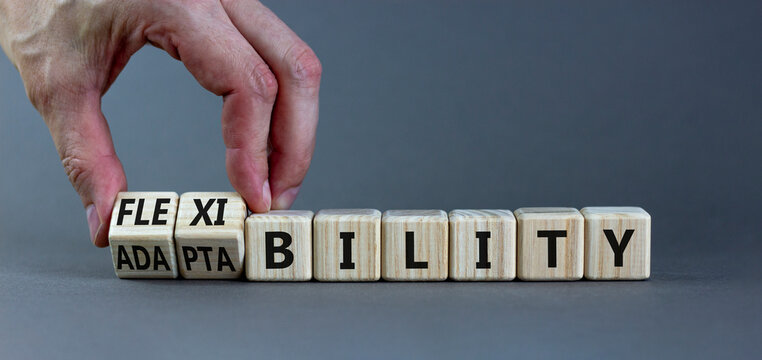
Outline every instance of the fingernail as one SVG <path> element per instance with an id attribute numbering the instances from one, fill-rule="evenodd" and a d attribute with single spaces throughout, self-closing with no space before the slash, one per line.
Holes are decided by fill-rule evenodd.
<path id="1" fill-rule="evenodd" d="M 273 205 L 273 209 L 289 209 L 295 200 L 299 192 L 300 188 L 301 187 L 297 186 L 289 189 L 280 194 L 275 201 Z"/>
<path id="2" fill-rule="evenodd" d="M 92 205 L 87 206 L 86 211 L 87 220 L 89 229 L 90 237 L 92 243 L 95 244 L 97 232 L 100 226 L 100 221 L 94 204 L 90 204 Z"/>
<path id="3" fill-rule="evenodd" d="M 262 187 L 263 199 L 265 203 L 266 207 L 268 211 L 271 209 L 272 200 L 271 187 L 270 189 L 269 179 L 268 179 L 264 181 L 263 188 Z"/>

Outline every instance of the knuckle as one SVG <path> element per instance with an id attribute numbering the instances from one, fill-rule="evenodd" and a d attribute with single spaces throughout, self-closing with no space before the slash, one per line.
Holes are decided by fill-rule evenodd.
<path id="1" fill-rule="evenodd" d="M 263 62 L 260 62 L 253 67 L 251 78 L 251 85 L 254 92 L 256 94 L 266 103 L 271 104 L 275 102 L 278 90 L 278 83 L 276 77 L 267 65 Z"/>
<path id="2" fill-rule="evenodd" d="M 298 175 L 303 178 L 310 166 L 311 162 L 311 154 L 301 154 L 296 156 L 294 160 L 294 166 L 297 171 Z"/>
<path id="3" fill-rule="evenodd" d="M 277 151 L 283 161 L 288 164 L 287 168 L 288 178 L 295 183 L 291 185 L 299 185 L 295 182 L 301 183 L 307 172 L 310 166 L 312 158 L 312 150 L 309 148 L 302 148 L 304 149 L 294 150 L 287 152 Z"/>
<path id="4" fill-rule="evenodd" d="M 40 111 L 48 107 L 51 102 L 52 94 L 44 86 L 40 86 L 34 82 L 25 87 L 26 93 L 28 98 L 33 106 Z"/>
<path id="5" fill-rule="evenodd" d="M 53 84 L 52 86 L 52 80 L 38 74 L 30 74 L 24 83 L 26 94 L 32 105 L 42 114 L 44 114 L 46 109 L 49 109 L 53 101 L 55 93 Z"/>
<path id="6" fill-rule="evenodd" d="M 189 7 L 190 9 L 197 10 L 209 11 L 215 7 L 213 6 L 221 4 L 219 0 L 193 0 L 189 1 L 180 1 L 175 3 L 181 7 Z"/>
<path id="7" fill-rule="evenodd" d="M 20 72 L 23 80 L 27 97 L 33 106 L 46 118 L 49 113 L 55 110 L 65 110 L 75 108 L 80 105 L 83 100 L 82 96 L 88 92 L 92 87 L 87 85 L 93 83 L 87 78 L 82 78 L 78 71 L 53 73 L 48 68 L 57 68 L 52 65 L 35 72 L 27 70 L 26 67 Z"/>
<path id="8" fill-rule="evenodd" d="M 118 188 L 122 189 L 126 188 L 126 179 L 123 172 L 108 171 L 117 168 L 122 168 L 115 153 L 98 155 L 94 155 L 86 150 L 84 146 L 79 143 L 70 143 L 67 148 L 59 150 L 62 164 L 65 172 L 70 182 L 79 195 L 84 195 L 96 185 L 106 183 L 116 184 Z"/>
<path id="9" fill-rule="evenodd" d="M 236 0 L 219 0 L 223 7 L 227 9 L 238 4 L 240 2 Z"/>
<path id="10" fill-rule="evenodd" d="M 89 166 L 89 162 L 82 158 L 78 151 L 74 150 L 66 150 L 62 152 L 61 160 L 66 174 L 74 189 L 79 193 L 84 189 L 89 180 L 91 172 L 91 167 Z"/>
<path id="11" fill-rule="evenodd" d="M 286 59 L 288 66 L 290 77 L 296 81 L 301 86 L 311 88 L 318 87 L 322 74 L 322 64 L 312 49 L 304 43 L 300 43 L 288 51 Z"/>
<path id="12" fill-rule="evenodd" d="M 289 166 L 290 167 L 286 172 L 287 175 L 285 176 L 284 181 L 289 187 L 300 186 L 305 178 L 310 167 L 310 158 L 300 158 L 302 157 L 293 159 Z"/>

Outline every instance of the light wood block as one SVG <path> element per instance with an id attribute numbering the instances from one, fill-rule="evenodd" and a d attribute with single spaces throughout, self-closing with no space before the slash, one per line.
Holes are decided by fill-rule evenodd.
<path id="1" fill-rule="evenodd" d="M 287 210 L 277 210 L 267 213 L 250 215 L 245 222 L 246 229 L 245 238 L 246 251 L 245 256 L 246 276 L 249 281 L 309 281 L 312 277 L 312 226 L 313 212 L 309 211 Z"/>
<path id="2" fill-rule="evenodd" d="M 120 192 L 117 196 L 113 210 L 110 224 L 109 237 L 110 247 L 116 274 L 120 278 L 176 278 L 178 273 L 173 236 L 178 205 L 178 194 L 173 192 Z"/>
<path id="3" fill-rule="evenodd" d="M 176 253 L 178 260 L 179 271 L 182 277 L 188 279 L 230 279 L 240 277 L 243 271 L 244 253 L 244 224 L 247 214 L 247 208 L 243 199 L 237 192 L 188 192 L 180 196 L 175 232 Z"/>
<path id="4" fill-rule="evenodd" d="M 314 277 L 320 281 L 376 281 L 380 279 L 381 264 L 380 253 L 381 231 L 381 212 L 374 209 L 337 209 L 333 210 L 320 210 L 314 217 L 314 242 L 313 247 Z"/>
<path id="5" fill-rule="evenodd" d="M 448 275 L 448 222 L 447 213 L 441 210 L 387 210 L 382 217 L 382 276 L 385 280 L 396 281 L 438 281 L 445 280 Z"/>
<path id="6" fill-rule="evenodd" d="M 646 211 L 638 207 L 587 207 L 580 210 L 585 219 L 585 278 L 593 280 L 643 280 L 650 278 L 650 259 L 651 217 Z"/>
<path id="7" fill-rule="evenodd" d="M 584 219 L 580 212 L 573 208 L 544 208 L 520 208 L 515 211 L 518 229 L 517 234 L 517 275 L 519 279 L 530 281 L 555 280 L 580 280 L 583 275 L 584 229 Z"/>
<path id="8" fill-rule="evenodd" d="M 449 275 L 451 279 L 461 281 L 470 280 L 474 281 L 499 280 L 507 281 L 515 278 L 516 270 L 516 222 L 513 212 L 509 210 L 460 210 L 452 210 L 449 214 Z"/>

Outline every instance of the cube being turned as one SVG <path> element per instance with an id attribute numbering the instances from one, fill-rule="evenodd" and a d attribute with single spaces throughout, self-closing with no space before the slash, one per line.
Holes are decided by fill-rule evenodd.
<path id="1" fill-rule="evenodd" d="M 243 271 L 244 255 L 244 223 L 247 213 L 245 202 L 239 194 L 234 192 L 189 192 L 181 195 L 180 199 L 175 232 L 175 239 L 179 270 L 182 277 L 188 279 L 228 279 L 240 277 Z"/>
<path id="2" fill-rule="evenodd" d="M 521 208 L 514 211 L 517 221 L 517 275 L 519 279 L 531 281 L 552 280 L 580 280 L 583 275 L 584 230 L 584 219 L 580 212 L 573 208 L 546 208 Z"/>
<path id="3" fill-rule="evenodd" d="M 176 278 L 178 273 L 175 252 L 174 231 L 178 202 L 178 194 L 173 192 L 122 192 L 117 195 L 111 218 L 109 233 L 109 241 L 116 275 L 120 278 Z"/>
<path id="4" fill-rule="evenodd" d="M 509 210 L 452 210 L 449 214 L 450 237 L 449 248 L 449 273 L 451 279 L 460 281 L 477 280 L 481 281 L 498 280 L 507 281 L 515 278 L 516 268 L 516 222 L 513 213 Z"/>
<path id="5" fill-rule="evenodd" d="M 650 275 L 651 216 L 640 207 L 586 207 L 580 210 L 585 219 L 585 278 L 593 280 L 641 280 L 648 279 Z"/>
<path id="6" fill-rule="evenodd" d="M 381 262 L 380 255 L 381 229 L 381 212 L 374 209 L 336 209 L 334 210 L 320 210 L 315 216 L 313 223 L 314 240 L 313 249 L 314 277 L 321 281 L 377 281 L 380 277 Z"/>
<path id="7" fill-rule="evenodd" d="M 246 228 L 245 239 L 246 246 L 245 261 L 245 271 L 247 279 L 253 281 L 309 281 L 312 277 L 312 225 L 313 213 L 309 211 L 287 210 L 277 210 L 266 213 L 249 215 L 245 223 Z"/>
<path id="8" fill-rule="evenodd" d="M 448 222 L 447 213 L 441 210 L 387 210 L 382 217 L 382 276 L 385 280 L 398 281 L 438 281 L 445 280 L 448 275 Z"/>

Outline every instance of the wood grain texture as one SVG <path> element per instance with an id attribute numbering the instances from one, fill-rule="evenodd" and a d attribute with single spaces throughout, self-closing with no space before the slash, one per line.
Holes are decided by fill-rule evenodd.
<path id="1" fill-rule="evenodd" d="M 517 275 L 519 279 L 531 281 L 556 280 L 580 280 L 583 274 L 584 230 L 584 219 L 580 212 L 573 208 L 561 208 L 539 207 L 537 208 L 520 208 L 514 212 L 517 222 Z M 554 267 L 552 265 L 548 238 L 539 236 L 538 231 L 565 231 L 567 236 L 557 238 L 555 255 L 556 263 Z"/>
<path id="2" fill-rule="evenodd" d="M 643 280 L 650 278 L 651 224 L 651 217 L 646 211 L 638 207 L 587 207 L 580 210 L 585 219 L 585 278 L 593 280 Z M 617 266 L 614 249 L 608 239 L 606 231 L 615 238 L 619 248 L 629 229 L 629 240 L 621 253 L 621 263 Z"/>
<path id="3" fill-rule="evenodd" d="M 253 281 L 307 281 L 312 279 L 312 226 L 313 212 L 309 211 L 289 210 L 277 210 L 267 213 L 250 215 L 246 220 L 245 225 L 246 229 L 245 238 L 246 251 L 245 256 L 245 271 L 247 279 Z M 289 235 L 291 239 L 291 243 L 286 249 L 293 254 L 293 262 L 285 268 L 267 268 L 266 240 L 267 232 L 283 232 Z M 280 264 L 286 257 L 281 253 L 276 252 L 273 259 Z M 275 238 L 273 244 L 277 247 L 282 246 L 284 242 L 281 238 Z"/>
<path id="4" fill-rule="evenodd" d="M 247 208 L 243 198 L 236 192 L 187 192 L 180 196 L 175 232 L 176 251 L 180 275 L 184 278 L 191 279 L 230 279 L 240 277 L 243 271 L 245 249 L 244 244 L 244 224 L 247 214 Z"/>
<path id="5" fill-rule="evenodd" d="M 441 210 L 387 210 L 382 217 L 382 276 L 385 280 L 396 281 L 438 281 L 445 280 L 448 275 L 448 222 L 447 213 Z M 408 255 L 406 247 L 407 232 L 413 232 L 414 252 Z M 407 265 L 410 260 L 417 262 L 425 262 L 425 268 L 414 268 Z"/>
<path id="6" fill-rule="evenodd" d="M 516 222 L 513 212 L 509 210 L 465 210 L 459 209 L 449 212 L 449 275 L 451 279 L 460 281 L 511 280 L 515 278 L 516 270 Z M 480 240 L 477 236 L 477 232 L 488 232 L 490 237 L 486 239 L 486 258 L 480 259 Z"/>
<path id="7" fill-rule="evenodd" d="M 109 242 L 116 275 L 120 278 L 176 278 L 178 273 L 175 251 L 174 236 L 174 229 L 178 204 L 178 194 L 173 192 L 120 192 L 117 196 L 111 218 L 109 233 Z M 157 199 L 161 200 L 157 207 Z"/>
<path id="8" fill-rule="evenodd" d="M 381 231 L 381 212 L 374 209 L 329 209 L 319 211 L 315 216 L 313 223 L 313 248 L 314 278 L 320 281 L 376 281 L 380 279 L 381 260 L 380 255 Z M 350 241 L 351 256 L 349 262 L 344 262 L 344 241 L 341 237 L 340 233 L 352 233 L 353 237 Z M 344 269 L 340 266 L 345 263 Z"/>

